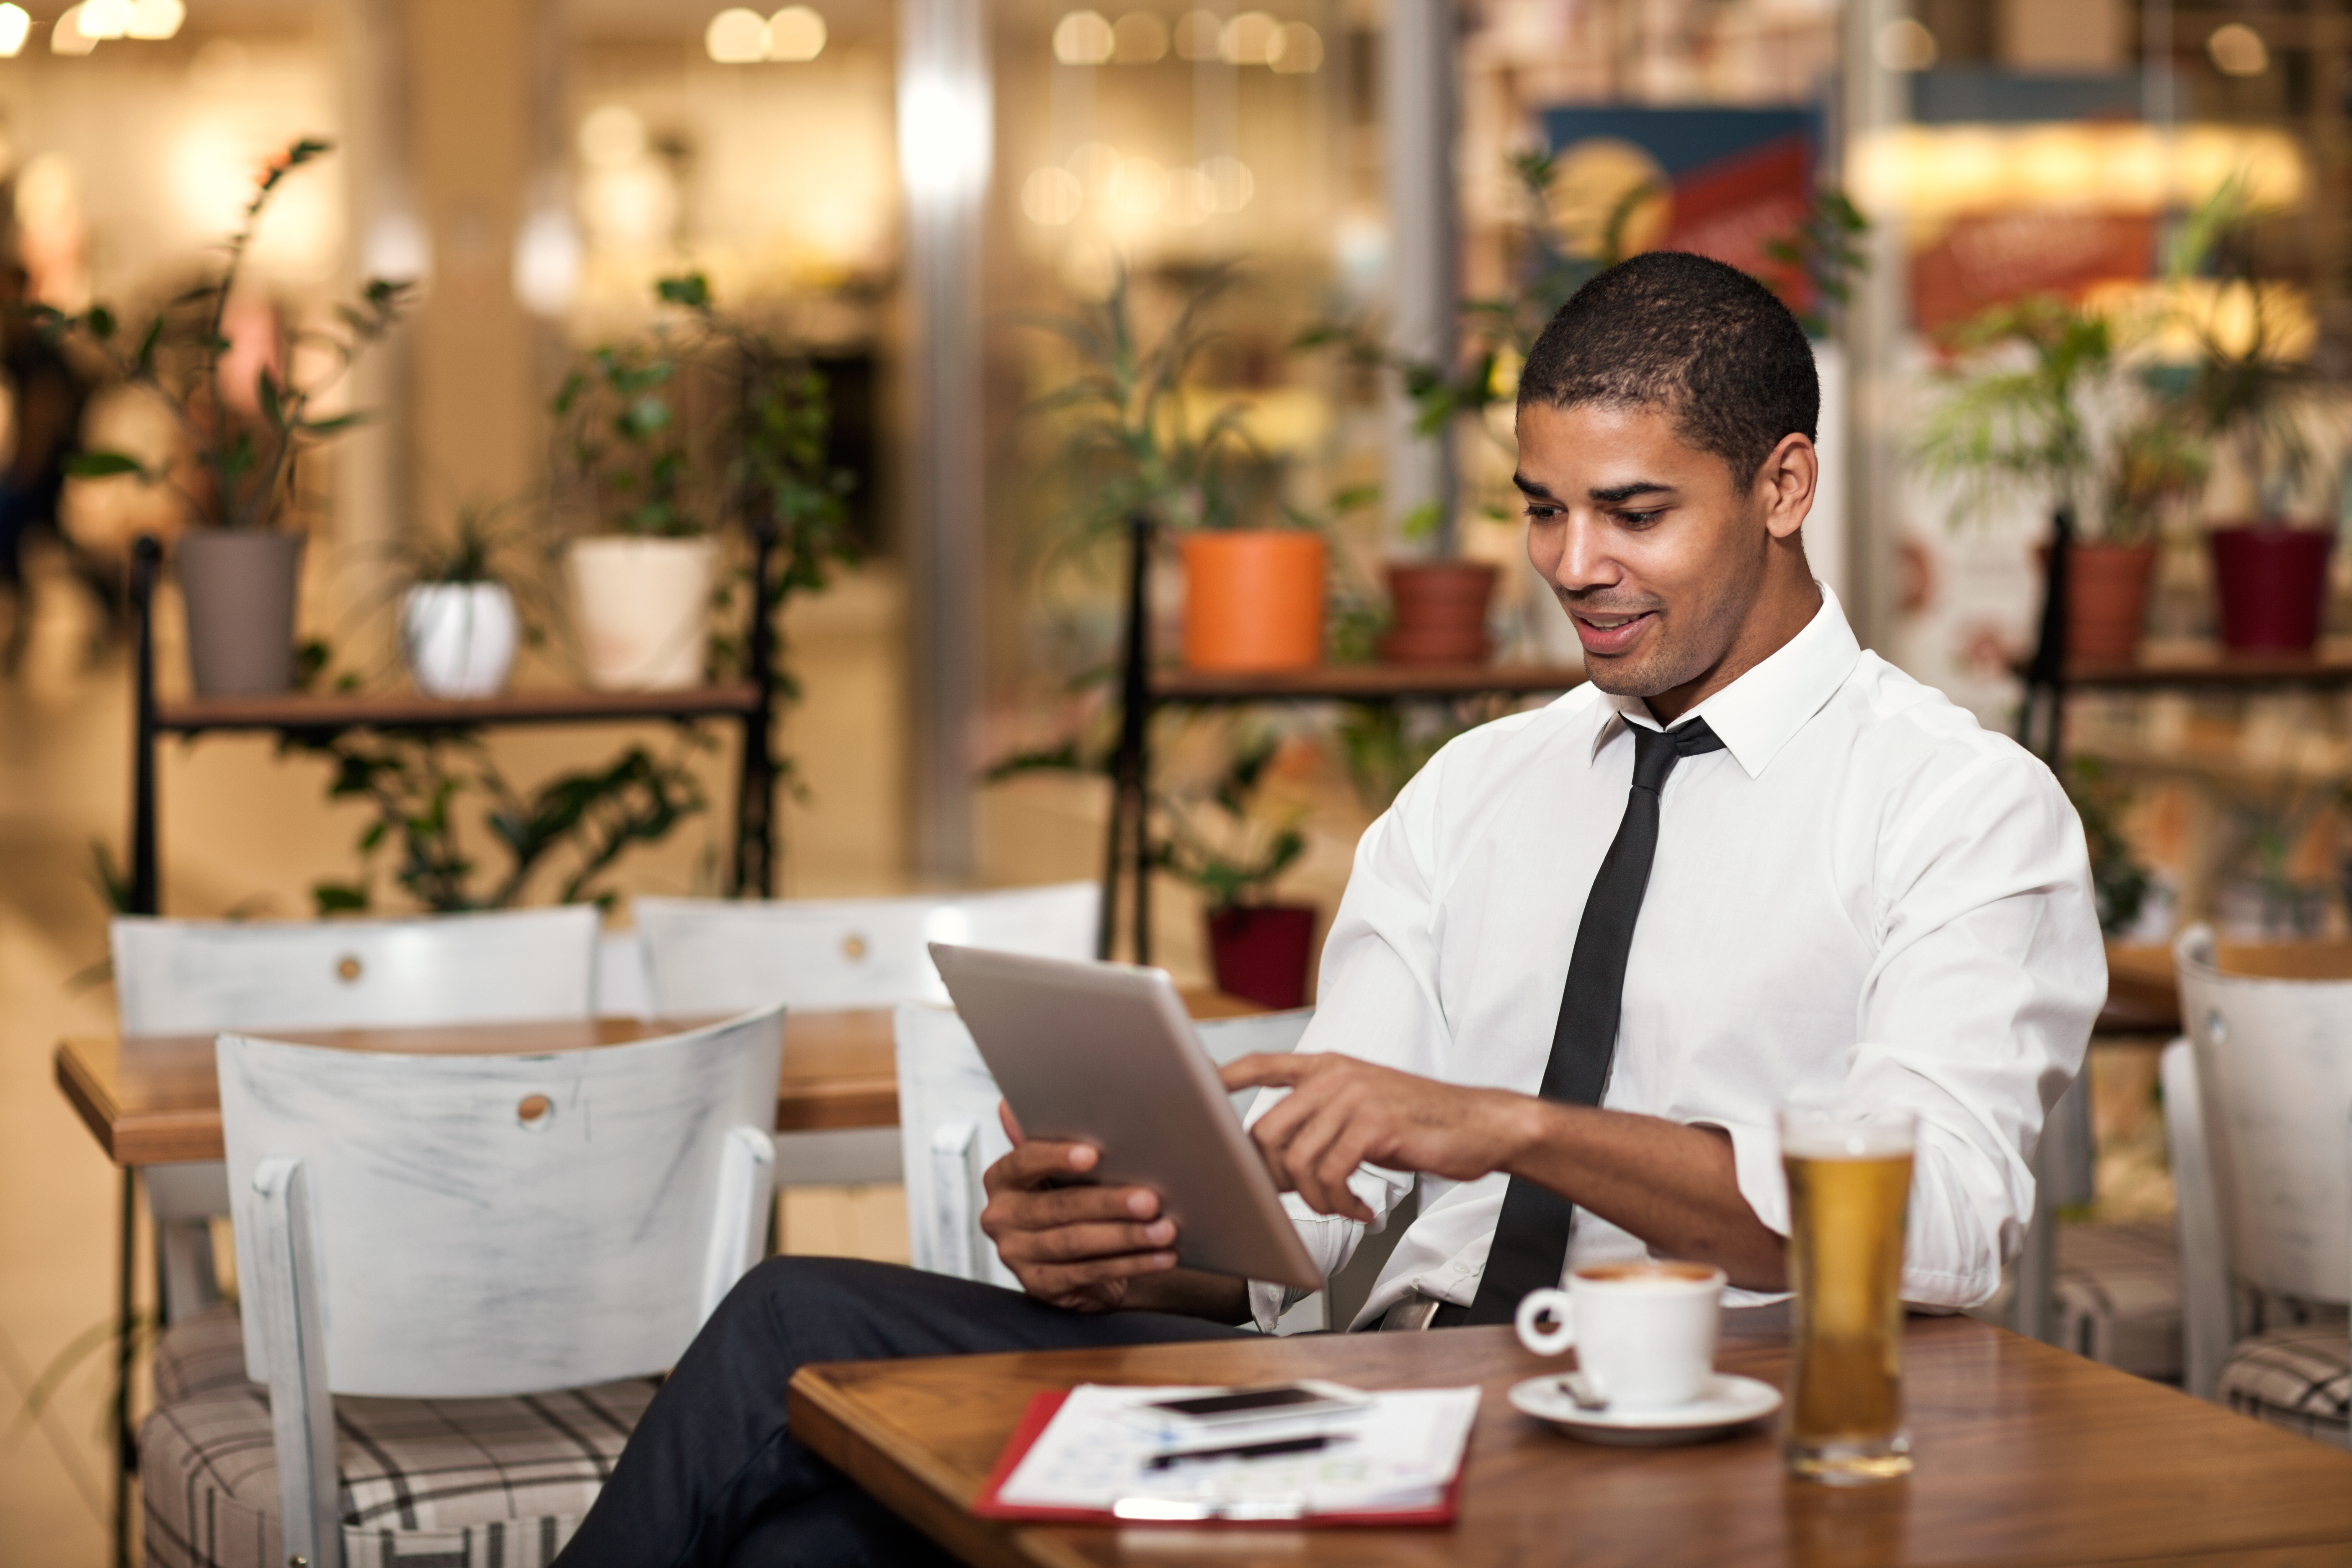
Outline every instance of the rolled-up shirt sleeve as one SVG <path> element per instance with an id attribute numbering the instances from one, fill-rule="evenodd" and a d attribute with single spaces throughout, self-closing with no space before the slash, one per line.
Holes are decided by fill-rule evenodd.
<path id="1" fill-rule="evenodd" d="M 2022 752 L 2003 750 L 1945 778 L 1934 793 L 1901 813 L 1883 848 L 1876 954 L 1861 998 L 1857 1045 L 1836 1100 L 1849 1105 L 1914 1112 L 1917 1131 L 1903 1280 L 1904 1299 L 1916 1304 L 1961 1309 L 1991 1298 L 2035 1211 L 2034 1152 L 2045 1115 L 2081 1068 L 2091 1026 L 2105 994 L 2106 975 L 2079 819 L 2045 767 Z M 1763 1225 L 1785 1236 L 1791 1223 L 1776 1128 L 1727 1123 L 1740 1190 Z"/>

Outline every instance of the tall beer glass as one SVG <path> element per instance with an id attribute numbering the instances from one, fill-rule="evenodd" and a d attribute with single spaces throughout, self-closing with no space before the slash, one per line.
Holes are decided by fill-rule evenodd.
<path id="1" fill-rule="evenodd" d="M 1794 1291 L 1793 1382 L 1784 1440 L 1788 1467 L 1799 1477 L 1835 1485 L 1864 1484 L 1906 1475 L 1911 1468 L 1901 1397 L 1900 1342 L 1903 1315 L 1899 1291 L 1916 1119 L 1907 1112 L 1860 1112 L 1793 1106 L 1780 1113 L 1780 1137 L 1791 1208 L 1790 1277 Z"/>

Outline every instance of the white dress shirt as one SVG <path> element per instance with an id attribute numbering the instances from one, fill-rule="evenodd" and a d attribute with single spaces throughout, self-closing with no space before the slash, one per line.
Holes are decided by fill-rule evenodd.
<path id="1" fill-rule="evenodd" d="M 1774 1125 L 1779 1106 L 1796 1094 L 1916 1112 L 1918 1138 L 1902 1283 L 1906 1300 L 1955 1309 L 1989 1299 L 2033 1210 L 2032 1155 L 2045 1112 L 2077 1074 L 2105 987 L 2105 962 L 2080 821 L 2042 763 L 1859 646 L 1827 588 L 1821 611 L 1793 640 L 1697 708 L 1725 749 L 1679 760 L 1662 794 L 1660 840 L 1626 968 L 1618 1044 L 1602 1106 L 1727 1131 L 1740 1191 L 1765 1226 L 1786 1236 L 1790 1218 Z M 1644 703 L 1585 686 L 1545 708 L 1479 727 L 1447 744 L 1364 835 L 1321 962 L 1318 1009 L 1299 1049 L 1338 1051 L 1434 1079 L 1536 1093 L 1543 1074 L 1585 898 L 1623 816 L 1635 748 L 1626 726 L 1656 727 Z M 1508 1179 L 1498 1173 L 1464 1184 L 1422 1175 L 1420 1205 L 1358 1321 L 1372 1321 L 1409 1291 L 1467 1305 L 1476 1290 Z M 1291 1194 L 1291 1215 L 1327 1276 L 1346 1262 L 1367 1226 L 1312 1212 Z M 1570 1258 L 1642 1254 L 1643 1242 L 1579 1209 Z M 1383 1219 L 1413 1177 L 1365 1165 L 1350 1184 Z M 1282 1288 L 1256 1283 L 1250 1294 L 1262 1327 L 1286 1304 Z"/>

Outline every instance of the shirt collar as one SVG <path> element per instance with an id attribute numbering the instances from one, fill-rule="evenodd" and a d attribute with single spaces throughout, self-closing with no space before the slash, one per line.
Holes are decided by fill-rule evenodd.
<path id="1" fill-rule="evenodd" d="M 1827 584 L 1818 584 L 1823 601 L 1811 620 L 1786 644 L 1684 717 L 1703 717 L 1750 778 L 1758 777 L 1776 754 L 1848 679 L 1862 652 L 1836 596 Z M 1604 694 L 1605 710 L 1618 721 L 1602 721 L 1595 732 L 1588 761 L 1629 723 L 1659 728 L 1641 697 Z"/>

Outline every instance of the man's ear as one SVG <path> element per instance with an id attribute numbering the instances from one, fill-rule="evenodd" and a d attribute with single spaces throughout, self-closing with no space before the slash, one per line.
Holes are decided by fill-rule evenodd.
<path id="1" fill-rule="evenodd" d="M 1811 507 L 1819 488 L 1820 455 L 1811 437 L 1794 431 L 1782 437 L 1762 467 L 1757 479 L 1759 496 L 1766 507 L 1766 527 L 1776 540 L 1796 537 Z"/>

